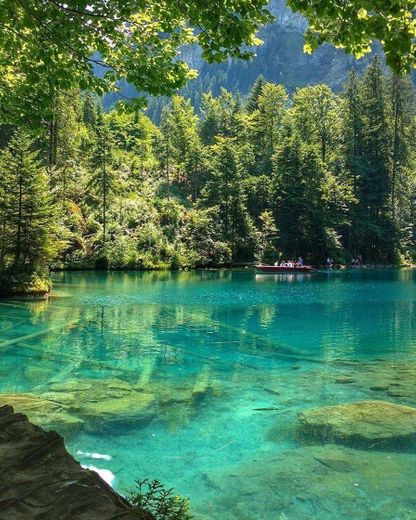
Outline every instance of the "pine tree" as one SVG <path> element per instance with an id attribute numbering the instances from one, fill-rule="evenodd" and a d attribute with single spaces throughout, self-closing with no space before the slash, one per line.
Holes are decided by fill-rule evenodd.
<path id="1" fill-rule="evenodd" d="M 165 108 L 163 112 L 161 126 L 162 141 L 160 147 L 161 153 L 160 155 L 162 164 L 166 172 L 166 180 L 171 179 L 170 171 L 174 174 L 176 183 L 182 185 L 187 191 L 186 195 L 190 195 L 195 197 L 199 189 L 199 180 L 200 170 L 196 156 L 201 154 L 201 146 L 198 133 L 197 123 L 198 119 L 189 101 L 180 96 L 173 96 L 171 104 Z"/>
<path id="2" fill-rule="evenodd" d="M 267 83 L 263 75 L 259 75 L 253 84 L 247 97 L 245 105 L 245 110 L 249 113 L 253 112 L 259 108 L 259 103 L 258 105 L 260 95 L 262 94 L 262 90 L 265 84 Z"/>
<path id="3" fill-rule="evenodd" d="M 359 253 L 359 244 L 358 231 L 361 226 L 360 220 L 361 218 L 360 212 L 357 212 L 358 184 L 361 177 L 363 163 L 362 159 L 363 147 L 363 134 L 362 107 L 360 95 L 361 78 L 352 70 L 344 87 L 343 99 L 344 101 L 344 108 L 342 111 L 342 129 L 344 136 L 344 143 L 345 163 L 346 174 L 350 185 L 353 199 L 349 205 L 350 217 L 350 221 L 345 230 L 345 238 L 344 242 L 349 253 L 355 256 Z"/>
<path id="4" fill-rule="evenodd" d="M 277 229 L 272 212 L 268 210 L 266 210 L 259 215 L 260 225 L 258 243 L 257 260 L 263 263 L 270 264 L 275 261 L 276 257 L 277 241 Z"/>
<path id="5" fill-rule="evenodd" d="M 387 88 L 387 94 L 390 100 L 390 115 L 392 132 L 391 145 L 391 166 L 392 170 L 391 179 L 391 209 L 393 220 L 396 220 L 398 207 L 398 200 L 403 202 L 400 198 L 400 186 L 406 185 L 405 169 L 409 166 L 412 159 L 412 150 L 413 138 L 415 127 L 414 123 L 415 113 L 415 95 L 413 86 L 410 77 L 406 76 L 401 76 L 391 73 L 388 79 Z"/>
<path id="6" fill-rule="evenodd" d="M 10 263 L 9 250 L 11 243 L 11 239 L 9 225 L 10 214 L 13 207 L 13 199 L 11 191 L 12 183 L 12 172 L 8 166 L 6 160 L 8 156 L 8 150 L 2 150 L 0 158 L 0 273 L 4 272 Z"/>
<path id="7" fill-rule="evenodd" d="M 285 141 L 274 158 L 274 181 L 273 190 L 275 203 L 274 212 L 276 222 L 279 229 L 279 247 L 285 256 L 295 258 L 300 255 L 317 262 L 321 261 L 326 253 L 327 245 L 326 219 L 325 188 L 325 174 L 314 146 L 302 144 L 299 137 L 295 136 Z"/>
<path id="8" fill-rule="evenodd" d="M 34 151 L 33 141 L 23 131 L 18 131 L 14 135 L 6 149 L 2 151 L 0 158 L 0 186 L 1 202 L 0 206 L 1 224 L 1 269 L 21 273 L 44 273 L 57 250 L 57 242 L 54 238 L 53 209 L 46 171 L 38 159 L 38 152 Z"/>
<path id="9" fill-rule="evenodd" d="M 355 71 L 351 71 L 347 82 L 344 87 L 345 110 L 344 111 L 344 126 L 343 130 L 345 134 L 346 152 L 346 165 L 352 177 L 352 182 L 354 195 L 357 195 L 357 180 L 359 176 L 359 171 L 362 152 L 362 110 L 359 96 L 360 84 L 360 80 Z"/>
<path id="10" fill-rule="evenodd" d="M 57 95 L 56 99 L 54 112 L 55 130 L 55 139 L 54 164 L 50 171 L 50 185 L 56 201 L 61 208 L 62 216 L 65 218 L 67 210 L 66 205 L 71 193 L 74 189 L 76 190 L 79 183 L 80 171 L 80 152 L 84 133 L 82 125 L 82 107 L 80 95 L 79 91 L 75 91 Z"/>
<path id="11" fill-rule="evenodd" d="M 393 261 L 396 235 L 393 225 L 390 209 L 391 187 L 391 160 L 386 91 L 380 59 L 376 56 L 368 68 L 360 86 L 360 100 L 362 108 L 362 161 L 361 174 L 359 182 L 360 237 L 359 249 L 367 260 L 387 262 Z"/>
<path id="12" fill-rule="evenodd" d="M 101 211 L 102 239 L 102 247 L 105 248 L 107 237 L 107 217 L 109 201 L 117 186 L 117 175 L 114 166 L 114 140 L 104 116 L 101 112 L 98 117 L 95 129 L 95 137 L 92 146 L 90 163 L 92 170 L 92 175 L 89 181 L 88 186 L 98 198 Z"/>
<path id="13" fill-rule="evenodd" d="M 245 196 L 242 185 L 243 170 L 234 139 L 221 137 L 216 144 L 212 146 L 210 157 L 211 168 L 210 169 L 210 177 L 202 193 L 202 201 L 205 206 L 214 206 L 218 208 L 217 217 L 221 227 L 222 235 L 222 239 L 230 242 L 235 246 L 236 242 L 247 234 L 248 228 L 248 224 L 247 213 L 244 204 L 245 200 Z"/>
<path id="14" fill-rule="evenodd" d="M 98 115 L 100 112 L 100 106 L 96 98 L 90 92 L 85 92 L 83 99 L 83 111 L 82 115 L 83 121 L 86 126 L 90 128 L 95 128 L 97 121 Z"/>
<path id="15" fill-rule="evenodd" d="M 239 114 L 242 110 L 239 97 L 222 88 L 219 96 L 214 97 L 211 92 L 203 96 L 201 109 L 202 117 L 200 124 L 200 134 L 201 140 L 204 145 L 209 145 L 214 144 L 216 136 L 227 137 L 237 137 L 239 128 Z"/>

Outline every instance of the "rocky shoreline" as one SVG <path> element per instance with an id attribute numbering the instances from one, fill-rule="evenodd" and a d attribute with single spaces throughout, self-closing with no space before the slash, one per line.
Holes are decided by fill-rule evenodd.
<path id="1" fill-rule="evenodd" d="M 83 468 L 66 450 L 63 438 L 55 432 L 47 432 L 29 422 L 26 416 L 20 413 L 15 413 L 12 406 L 0 406 L 0 472 L 2 476 L 0 488 L 0 520 L 33 520 L 37 519 L 70 520 L 76 519 L 91 520 L 112 520 L 119 519 L 154 520 L 154 516 L 144 511 L 133 510 L 125 499 L 116 492 L 94 472 Z"/>

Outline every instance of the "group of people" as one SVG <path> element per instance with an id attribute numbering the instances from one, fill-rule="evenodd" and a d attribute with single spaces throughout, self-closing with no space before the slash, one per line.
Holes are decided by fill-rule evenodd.
<path id="1" fill-rule="evenodd" d="M 334 265 L 334 261 L 332 257 L 328 256 L 327 261 L 326 259 L 326 264 L 327 268 L 332 269 Z"/>
<path id="2" fill-rule="evenodd" d="M 358 254 L 358 256 L 353 258 L 351 262 L 351 267 L 361 267 L 363 264 L 363 259 L 361 254 Z M 332 269 L 334 265 L 334 261 L 332 257 L 328 256 L 326 263 L 327 268 Z"/>
<path id="3" fill-rule="evenodd" d="M 279 264 L 279 260 L 274 263 L 274 266 L 287 267 L 292 267 L 290 268 L 297 267 L 302 267 L 304 264 L 303 258 L 301 257 L 299 257 L 297 261 L 291 260 L 287 260 L 289 261 L 282 260 Z"/>
<path id="4" fill-rule="evenodd" d="M 296 267 L 300 267 L 304 266 L 304 260 L 300 255 L 297 261 L 293 260 L 283 260 L 279 262 L 278 259 L 274 264 L 274 266 L 287 267 L 291 268 Z M 363 264 L 363 259 L 361 254 L 358 254 L 358 256 L 353 258 L 351 262 L 351 266 L 356 267 L 361 267 Z M 332 257 L 328 256 L 326 260 L 326 265 L 328 269 L 332 269 L 334 267 L 335 263 Z"/>
<path id="5" fill-rule="evenodd" d="M 362 266 L 363 262 L 362 255 L 360 254 L 356 257 L 358 258 L 353 258 L 351 262 L 351 266 L 360 267 Z"/>

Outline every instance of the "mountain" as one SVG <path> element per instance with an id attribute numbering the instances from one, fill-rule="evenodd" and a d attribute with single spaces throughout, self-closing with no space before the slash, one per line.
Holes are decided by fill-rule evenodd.
<path id="1" fill-rule="evenodd" d="M 208 64 L 201 59 L 199 48 L 195 46 L 183 49 L 182 56 L 191 66 L 199 71 L 199 77 L 191 82 L 180 93 L 190 98 L 197 109 L 199 105 L 202 93 L 211 90 L 216 95 L 222 87 L 234 92 L 238 92 L 244 97 L 257 77 L 261 74 L 269 81 L 284 84 L 290 93 L 298 87 L 320 83 L 326 83 L 336 91 L 340 90 L 348 75 L 348 71 L 354 68 L 359 71 L 367 67 L 370 56 L 358 60 L 329 44 L 324 44 L 311 55 L 303 53 L 304 38 L 307 22 L 304 17 L 291 11 L 286 5 L 285 0 L 271 0 L 269 7 L 276 18 L 275 22 L 263 28 L 259 35 L 265 43 L 256 49 L 256 57 L 250 62 L 232 59 L 220 64 Z M 151 118 L 158 121 L 162 107 L 167 104 L 167 98 L 160 97 L 150 99 L 148 113 Z M 137 95 L 132 85 L 124 84 L 121 92 L 128 97 Z M 113 104 L 118 98 L 114 95 L 106 97 L 105 106 Z"/>

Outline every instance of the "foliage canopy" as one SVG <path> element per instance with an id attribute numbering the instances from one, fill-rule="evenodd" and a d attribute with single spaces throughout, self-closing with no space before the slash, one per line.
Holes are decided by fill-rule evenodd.
<path id="1" fill-rule="evenodd" d="M 196 42 L 202 47 L 204 60 L 219 61 L 229 56 L 248 59 L 251 54 L 246 48 L 260 43 L 255 34 L 259 26 L 272 19 L 266 8 L 267 0 L 208 2 L 201 0 L 182 0 L 175 2 L 167 0 L 68 0 L 64 3 L 59 0 L 0 1 L 0 105 L 7 116 L 28 114 L 33 119 L 52 105 L 56 92 L 69 90 L 74 86 L 100 94 L 117 88 L 117 81 L 124 79 L 133 84 L 137 89 L 154 95 L 171 94 L 195 74 L 184 61 L 178 58 L 182 46 Z"/>
<path id="2" fill-rule="evenodd" d="M 380 41 L 383 47 L 387 63 L 395 72 L 409 72 L 415 65 L 416 45 L 414 40 L 416 35 L 416 22 L 414 14 L 416 6 L 415 0 L 351 0 L 347 1 L 331 0 L 289 0 L 288 3 L 291 8 L 302 13 L 307 17 L 310 24 L 306 34 L 306 41 L 305 50 L 310 53 L 325 41 L 332 43 L 337 47 L 345 49 L 347 53 L 352 53 L 358 58 L 371 51 L 371 45 L 374 40 Z"/>
<path id="3" fill-rule="evenodd" d="M 197 43 L 202 49 L 202 57 L 209 62 L 221 61 L 229 57 L 250 59 L 253 47 L 262 42 L 255 35 L 259 28 L 273 19 L 267 8 L 267 0 L 228 0 L 224 2 L 208 2 L 204 0 L 109 0 L 105 2 L 101 0 L 28 0 L 8 1 L 2 0 L 0 5 L 0 104 L 4 119 L 10 120 L 29 119 L 33 123 L 53 112 L 53 105 L 57 92 L 66 92 L 74 87 L 100 94 L 118 90 L 118 82 L 124 80 L 135 86 L 138 91 L 156 95 L 170 95 L 197 74 L 181 58 L 181 47 Z M 305 49 L 310 52 L 325 40 L 359 57 L 368 52 L 372 41 L 377 38 L 382 43 L 388 64 L 397 72 L 409 71 L 415 62 L 415 49 L 416 22 L 413 15 L 416 2 L 396 0 L 386 1 L 355 0 L 347 2 L 335 0 L 290 0 L 289 5 L 296 11 L 303 13 L 310 20 Z M 139 98 L 132 104 L 140 104 L 143 100 Z"/>

